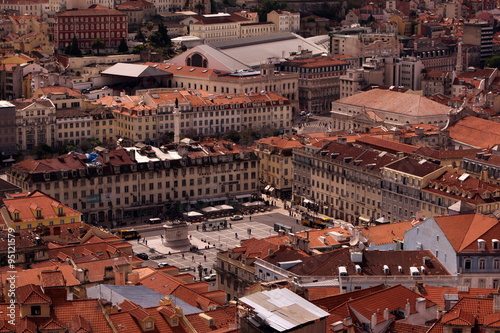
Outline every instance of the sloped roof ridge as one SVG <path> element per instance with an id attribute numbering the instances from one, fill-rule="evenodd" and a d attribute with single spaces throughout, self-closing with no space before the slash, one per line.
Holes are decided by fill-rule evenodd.
<path id="1" fill-rule="evenodd" d="M 486 218 L 486 216 L 479 214 L 475 214 L 463 239 L 459 250 L 460 252 L 487 232 L 497 224 L 498 224 L 498 220 L 491 220 L 492 224 L 480 233 L 478 226 L 485 226 L 486 221 L 478 221 L 478 217 Z M 476 232 L 477 230 L 477 234 L 473 234 Z"/>

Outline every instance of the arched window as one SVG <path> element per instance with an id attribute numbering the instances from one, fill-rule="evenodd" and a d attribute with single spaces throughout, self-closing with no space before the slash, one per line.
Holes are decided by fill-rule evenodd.
<path id="1" fill-rule="evenodd" d="M 480 259 L 479 260 L 479 270 L 485 270 L 486 268 L 486 259 L 482 258 Z"/>
<path id="2" fill-rule="evenodd" d="M 470 270 L 472 265 L 472 260 L 470 258 L 466 258 L 465 260 L 464 258 L 464 270 Z"/>

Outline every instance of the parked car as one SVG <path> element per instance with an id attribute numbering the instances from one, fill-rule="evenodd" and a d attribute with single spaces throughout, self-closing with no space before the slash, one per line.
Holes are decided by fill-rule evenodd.
<path id="1" fill-rule="evenodd" d="M 204 280 L 208 282 L 215 281 L 216 279 L 216 275 L 217 274 L 213 273 L 211 274 L 210 274 L 204 277 Z"/>
<path id="2" fill-rule="evenodd" d="M 139 253 L 135 255 L 137 256 L 135 257 L 137 257 L 143 260 L 148 260 L 149 258 L 148 254 L 144 253 Z"/>
<path id="3" fill-rule="evenodd" d="M 243 216 L 239 215 L 234 215 L 230 217 L 230 220 L 235 221 L 244 219 L 243 218 Z"/>
<path id="4" fill-rule="evenodd" d="M 158 263 L 158 267 L 164 267 L 171 266 L 167 263 L 166 262 L 162 263 Z"/>

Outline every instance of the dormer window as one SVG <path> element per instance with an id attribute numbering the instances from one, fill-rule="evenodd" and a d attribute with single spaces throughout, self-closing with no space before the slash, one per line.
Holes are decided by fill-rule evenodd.
<path id="1" fill-rule="evenodd" d="M 58 215 L 61 216 L 64 214 L 63 207 L 58 207 Z"/>
<path id="2" fill-rule="evenodd" d="M 480 251 L 484 251 L 485 249 L 486 242 L 482 239 L 478 239 L 477 241 L 478 245 L 478 250 Z"/>
<path id="3" fill-rule="evenodd" d="M 145 329 L 148 330 L 152 330 L 154 327 L 154 325 L 153 321 L 149 321 L 145 322 Z"/>
<path id="4" fill-rule="evenodd" d="M 14 219 L 15 221 L 19 221 L 20 219 L 20 213 L 19 212 L 15 212 L 14 215 Z"/>
<path id="5" fill-rule="evenodd" d="M 492 249 L 495 250 L 500 250 L 500 241 L 497 239 L 492 239 Z"/>
<path id="6" fill-rule="evenodd" d="M 36 213 L 36 218 L 42 218 L 42 210 L 38 209 L 34 212 Z"/>

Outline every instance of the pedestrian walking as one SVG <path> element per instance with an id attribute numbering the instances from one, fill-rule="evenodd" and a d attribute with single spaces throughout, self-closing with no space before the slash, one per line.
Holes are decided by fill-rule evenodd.
<path id="1" fill-rule="evenodd" d="M 196 261 L 194 259 L 194 254 L 192 257 L 192 262 Z"/>
<path id="2" fill-rule="evenodd" d="M 249 219 L 251 223 L 252 220 L 252 216 L 250 214 Z"/>
<path id="3" fill-rule="evenodd" d="M 239 234 L 235 233 L 235 238 L 238 239 L 238 235 Z"/>
<path id="4" fill-rule="evenodd" d="M 184 253 L 182 253 L 182 257 L 184 260 L 185 255 L 184 257 Z"/>
<path id="5" fill-rule="evenodd" d="M 204 261 L 206 262 L 207 261 L 206 256 L 205 254 L 204 256 Z"/>
<path id="6" fill-rule="evenodd" d="M 232 225 L 233 224 L 229 223 L 230 228 L 232 229 Z"/>
<path id="7" fill-rule="evenodd" d="M 199 225 L 196 225 L 196 230 L 199 231 Z"/>

